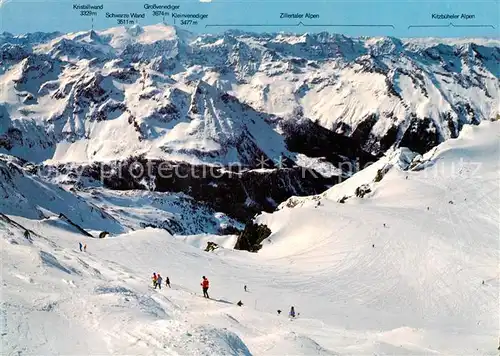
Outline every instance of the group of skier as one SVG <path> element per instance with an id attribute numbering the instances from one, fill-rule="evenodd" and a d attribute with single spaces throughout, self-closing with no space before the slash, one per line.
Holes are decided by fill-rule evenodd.
<path id="1" fill-rule="evenodd" d="M 210 299 L 208 291 L 210 284 L 209 280 L 206 276 L 202 276 L 202 280 L 200 284 L 201 285 L 204 298 Z M 155 272 L 152 277 L 152 281 L 154 289 L 159 288 L 160 290 L 163 279 L 160 274 Z M 294 307 L 292 305 L 289 314 L 289 318 L 295 318 L 296 315 Z M 165 286 L 171 287 L 169 277 L 167 277 L 165 282 Z M 240 301 L 236 304 L 241 307 L 244 304 Z M 246 284 L 243 291 L 248 292 Z M 281 314 L 281 310 L 277 310 L 279 316 Z"/>
<path id="2" fill-rule="evenodd" d="M 153 273 L 152 280 L 154 290 L 155 289 L 158 287 L 158 289 L 161 289 L 163 279 L 160 274 Z M 166 280 L 165 281 L 165 286 L 171 288 L 169 277 L 167 276 Z"/>

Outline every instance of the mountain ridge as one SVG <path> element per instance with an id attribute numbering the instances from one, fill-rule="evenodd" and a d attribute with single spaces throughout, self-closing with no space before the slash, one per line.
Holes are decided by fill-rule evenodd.
<path id="1" fill-rule="evenodd" d="M 171 90 L 182 90 L 189 96 L 196 95 L 198 82 L 204 82 L 218 89 L 209 95 L 219 95 L 218 90 L 228 93 L 244 104 L 271 117 L 276 116 L 286 119 L 300 117 L 318 121 L 325 128 L 350 137 L 360 125 L 364 125 L 363 147 L 370 152 L 381 153 L 380 142 L 393 126 L 399 132 L 390 144 L 405 144 L 420 153 L 450 137 L 455 137 L 463 124 L 493 118 L 498 114 L 498 72 L 491 61 L 500 60 L 500 47 L 497 42 L 487 41 L 491 47 L 459 40 L 460 45 L 451 45 L 450 39 L 437 44 L 429 40 L 401 40 L 389 37 L 375 38 L 357 38 L 324 32 L 300 35 L 284 34 L 254 34 L 238 31 L 229 31 L 220 35 L 196 35 L 175 27 L 156 25 L 139 28 L 113 28 L 103 31 L 87 31 L 64 35 L 38 33 L 22 36 L 9 36 L 4 33 L 0 39 L 4 51 L 1 81 L 14 80 L 15 85 L 2 84 L 6 93 L 0 103 L 12 120 L 52 121 L 56 112 L 46 110 L 46 105 L 66 106 L 68 111 L 61 110 L 58 115 L 72 118 L 66 131 L 77 136 L 88 130 L 97 115 L 98 121 L 109 121 L 109 117 L 131 112 L 127 120 L 138 132 L 139 121 L 149 113 L 134 110 L 128 96 L 157 100 L 158 105 L 150 100 L 147 105 L 160 111 L 175 110 L 176 102 L 164 108 L 158 96 L 151 98 L 151 91 L 159 93 Z M 412 130 L 417 132 L 433 129 L 438 135 L 426 139 L 429 143 L 421 145 L 408 138 Z M 105 103 L 97 112 L 91 101 Z M 14 97 L 23 98 L 22 103 L 14 102 Z M 65 97 L 69 94 L 74 96 L 70 103 Z M 148 130 L 154 125 L 141 124 Z"/>
<path id="2" fill-rule="evenodd" d="M 132 160 L 158 166 L 164 163 L 196 174 L 200 171 L 224 172 L 219 183 L 193 176 L 182 185 L 157 177 L 147 177 L 147 181 L 161 181 L 155 187 L 164 191 L 171 187 L 204 203 L 214 203 L 206 193 L 229 197 L 228 189 L 235 186 L 237 201 L 228 205 L 215 201 L 215 208 L 228 214 L 237 210 L 237 219 L 244 221 L 260 210 L 271 211 L 292 195 L 318 194 L 354 173 L 356 164 L 364 165 L 376 161 L 389 150 L 405 147 L 421 155 L 444 141 L 458 136 L 463 126 L 497 119 L 499 114 L 499 79 L 500 41 L 434 40 L 427 39 L 404 40 L 391 37 L 357 38 L 323 32 L 311 34 L 261 34 L 233 31 L 217 34 L 194 34 L 172 26 L 154 25 L 128 28 L 122 27 L 66 34 L 38 33 L 22 36 L 0 35 L 2 53 L 0 69 L 0 153 L 16 156 L 42 166 L 57 167 L 56 172 L 72 171 L 75 164 L 97 175 L 107 165 L 117 163 L 129 168 Z M 112 188 L 149 189 L 140 178 L 125 182 L 117 176 L 101 184 Z M 240 185 L 226 173 L 236 170 L 242 171 Z M 270 193 L 258 194 L 258 183 Z"/>

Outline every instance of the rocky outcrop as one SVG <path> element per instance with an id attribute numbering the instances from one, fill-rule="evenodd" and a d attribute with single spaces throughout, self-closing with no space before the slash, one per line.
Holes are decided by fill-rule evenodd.
<path id="1" fill-rule="evenodd" d="M 256 224 L 251 221 L 246 224 L 244 231 L 240 234 L 234 247 L 234 249 L 241 250 L 245 250 L 251 252 L 258 252 L 262 247 L 261 243 L 272 234 L 271 230 L 264 224 Z"/>
<path id="2" fill-rule="evenodd" d="M 423 154 L 437 145 L 440 141 L 439 131 L 432 119 L 428 118 L 420 119 L 414 117 L 410 122 L 409 126 L 406 130 L 399 144 L 402 147 L 406 147 L 415 152 Z"/>
<path id="3" fill-rule="evenodd" d="M 369 185 L 365 184 L 362 185 L 356 188 L 355 193 L 356 196 L 360 198 L 364 198 L 367 194 L 371 193 L 372 191 Z"/>
<path id="4" fill-rule="evenodd" d="M 280 126 L 284 133 L 286 145 L 290 151 L 302 153 L 309 157 L 323 157 L 328 161 L 340 168 L 345 167 L 349 167 L 364 166 L 368 163 L 375 162 L 379 157 L 363 150 L 362 147 L 368 136 L 369 131 L 374 124 L 375 118 L 374 117 L 367 119 L 366 125 L 355 130 L 355 132 L 351 137 L 340 134 L 327 129 L 315 122 L 305 119 L 301 119 L 294 121 L 283 121 Z M 346 173 L 354 173 L 354 169 L 352 171 Z M 349 162 L 353 164 L 344 164 Z"/>
<path id="5" fill-rule="evenodd" d="M 209 242 L 208 240 L 207 245 L 205 249 L 205 252 L 211 252 L 215 251 L 215 249 L 219 248 L 218 244 L 210 241 Z"/>

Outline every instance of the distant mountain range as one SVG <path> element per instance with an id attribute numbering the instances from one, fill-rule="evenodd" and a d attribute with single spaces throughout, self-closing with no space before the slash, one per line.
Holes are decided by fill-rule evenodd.
<path id="1" fill-rule="evenodd" d="M 130 177 L 124 180 L 111 178 L 103 186 L 115 189 L 149 189 L 187 194 L 242 221 L 262 210 L 271 210 L 291 195 L 317 194 L 335 183 L 333 177 L 346 177 L 353 173 L 340 168 L 342 162 L 372 162 L 392 148 L 403 146 L 422 154 L 446 139 L 457 137 L 463 125 L 499 118 L 500 41 L 479 39 L 441 40 L 432 39 L 354 38 L 328 33 L 306 34 L 260 34 L 231 31 L 218 35 L 196 35 L 172 26 L 156 25 L 74 33 L 36 33 L 17 36 L 7 33 L 0 34 L 0 153 L 15 156 L 42 166 L 54 166 L 59 173 L 86 167 L 87 178 L 95 180 L 101 162 L 128 162 L 135 158 L 145 162 L 179 164 L 191 167 L 216 167 L 221 170 L 238 164 L 241 176 L 231 177 L 223 174 L 218 186 L 213 180 L 188 179 L 184 184 L 157 179 L 154 188 Z M 65 184 L 76 184 L 76 180 L 65 177 Z M 311 175 L 296 173 L 305 167 Z M 61 181 L 57 174 L 50 179 Z M 209 198 L 220 195 L 220 200 Z"/>

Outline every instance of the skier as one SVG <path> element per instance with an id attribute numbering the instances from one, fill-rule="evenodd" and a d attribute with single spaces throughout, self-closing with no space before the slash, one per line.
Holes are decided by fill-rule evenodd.
<path id="1" fill-rule="evenodd" d="M 83 246 L 81 242 L 79 242 L 79 248 L 81 252 L 82 250 L 82 248 Z"/>
<path id="2" fill-rule="evenodd" d="M 161 288 L 162 278 L 160 274 L 158 272 L 157 279 L 157 285 L 160 290 Z"/>
<path id="3" fill-rule="evenodd" d="M 170 289 L 171 287 L 169 278 L 167 275 L 166 280 L 166 287 L 167 285 Z"/>
<path id="4" fill-rule="evenodd" d="M 247 292 L 247 286 L 245 284 L 244 289 L 244 291 Z"/>
<path id="5" fill-rule="evenodd" d="M 156 273 L 153 273 L 152 280 L 153 286 L 156 290 L 157 277 Z"/>
<path id="6" fill-rule="evenodd" d="M 295 311 L 294 306 L 292 306 L 289 313 L 289 316 L 293 318 L 295 317 Z"/>
<path id="7" fill-rule="evenodd" d="M 202 286 L 203 294 L 205 298 L 210 298 L 208 294 L 209 285 L 209 281 L 204 275 L 202 278 L 202 282 L 199 284 Z"/>
<path id="8" fill-rule="evenodd" d="M 85 243 L 83 248 L 84 252 L 86 252 L 87 246 Z"/>

